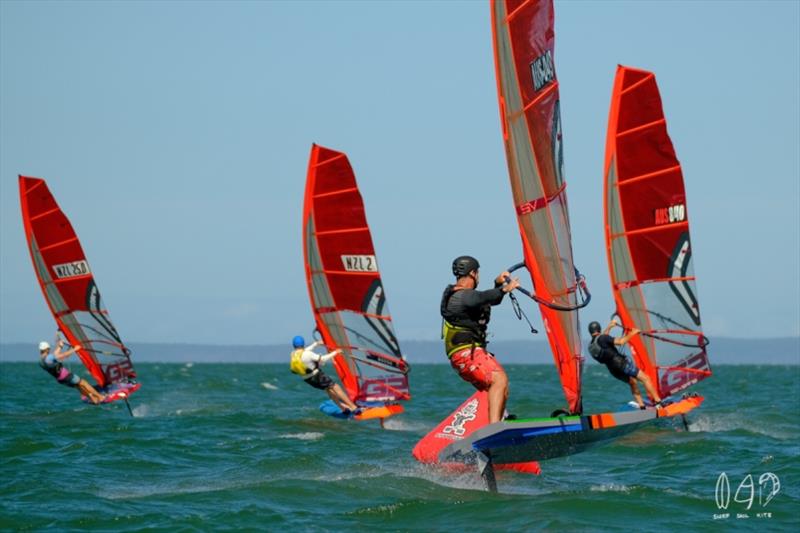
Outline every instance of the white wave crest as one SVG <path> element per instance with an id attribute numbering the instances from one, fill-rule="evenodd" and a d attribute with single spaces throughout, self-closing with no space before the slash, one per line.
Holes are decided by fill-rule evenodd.
<path id="1" fill-rule="evenodd" d="M 306 432 L 302 433 L 287 434 L 281 435 L 280 434 L 279 438 L 290 439 L 294 439 L 310 441 L 317 440 L 325 436 L 320 432 Z"/>
<path id="2" fill-rule="evenodd" d="M 612 492 L 629 493 L 631 490 L 631 488 L 625 485 L 611 483 L 605 484 L 591 486 L 590 489 L 591 492 Z"/>

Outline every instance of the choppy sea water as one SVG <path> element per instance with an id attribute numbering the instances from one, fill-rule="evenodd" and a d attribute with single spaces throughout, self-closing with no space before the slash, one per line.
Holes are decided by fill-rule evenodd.
<path id="1" fill-rule="evenodd" d="M 324 394 L 305 385 L 283 365 L 221 364 L 137 364 L 143 388 L 132 397 L 133 418 L 122 403 L 98 408 L 80 403 L 76 392 L 58 384 L 34 363 L 0 363 L 0 530 L 156 530 L 283 529 L 319 531 L 362 530 L 487 531 L 560 529 L 587 530 L 794 530 L 800 522 L 800 366 L 722 366 L 694 389 L 708 398 L 689 418 L 689 432 L 678 423 L 649 426 L 608 445 L 570 457 L 543 462 L 541 476 L 498 472 L 499 494 L 486 493 L 477 475 L 440 473 L 415 462 L 409 452 L 419 439 L 472 392 L 447 366 L 417 365 L 411 372 L 412 402 L 381 431 L 377 422 L 351 422 L 330 418 L 317 411 Z M 511 383 L 509 410 L 522 417 L 546 416 L 564 400 L 551 366 L 508 366 Z M 627 387 L 610 377 L 605 370 L 590 362 L 585 375 L 585 409 L 589 412 L 612 411 L 630 399 Z M 715 488 L 723 471 L 730 486 L 726 509 L 719 509 Z"/>

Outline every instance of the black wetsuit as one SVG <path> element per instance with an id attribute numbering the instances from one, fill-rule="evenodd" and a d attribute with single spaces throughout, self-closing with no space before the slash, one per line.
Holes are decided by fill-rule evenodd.
<path id="1" fill-rule="evenodd" d="M 601 334 L 591 340 L 589 347 L 589 351 L 593 358 L 600 363 L 605 365 L 614 377 L 624 382 L 629 382 L 630 377 L 635 377 L 638 373 L 638 368 L 624 355 L 619 352 L 614 342 L 614 337 L 606 334 Z"/>

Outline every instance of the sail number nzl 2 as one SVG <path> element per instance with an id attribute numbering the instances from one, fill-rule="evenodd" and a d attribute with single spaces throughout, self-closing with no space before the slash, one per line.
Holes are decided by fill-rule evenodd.
<path id="1" fill-rule="evenodd" d="M 378 272 L 376 260 L 374 255 L 343 255 L 341 256 L 345 270 L 349 272 Z"/>

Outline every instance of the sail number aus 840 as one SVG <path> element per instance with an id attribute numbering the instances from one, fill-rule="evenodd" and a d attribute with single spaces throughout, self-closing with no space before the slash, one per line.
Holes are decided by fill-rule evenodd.
<path id="1" fill-rule="evenodd" d="M 678 204 L 663 208 L 658 208 L 654 210 L 655 220 L 655 225 L 661 225 L 686 221 L 686 209 L 685 204 Z"/>
<path id="2" fill-rule="evenodd" d="M 72 262 L 52 266 L 53 270 L 57 278 L 61 279 L 86 275 L 91 273 L 86 260 Z"/>
<path id="3" fill-rule="evenodd" d="M 349 272 L 378 272 L 376 260 L 374 255 L 343 255 L 341 256 L 345 270 Z"/>

